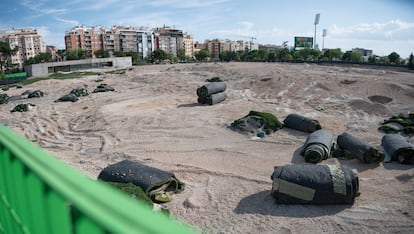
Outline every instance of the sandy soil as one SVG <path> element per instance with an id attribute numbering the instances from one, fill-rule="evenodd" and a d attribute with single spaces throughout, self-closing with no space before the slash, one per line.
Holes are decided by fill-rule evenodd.
<path id="1" fill-rule="evenodd" d="M 186 64 L 139 66 L 120 75 L 108 74 L 69 80 L 46 80 L 29 85 L 21 89 L 12 88 L 4 92 L 11 96 L 22 94 L 26 89 L 46 91 L 47 95 L 41 98 L 16 100 L 0 106 L 0 122 L 48 151 L 71 166 L 94 178 L 108 165 L 125 159 L 136 160 L 151 166 L 171 171 L 186 184 L 186 189 L 167 205 L 174 217 L 198 227 L 207 233 L 414 233 L 414 167 L 393 162 L 376 165 L 365 165 L 356 160 L 347 161 L 330 158 L 321 164 L 343 164 L 358 169 L 361 195 L 352 206 L 342 205 L 315 206 L 303 205 L 279 205 L 274 202 L 270 194 L 272 183 L 270 179 L 274 166 L 305 163 L 299 152 L 308 134 L 284 128 L 262 140 L 230 130 L 228 126 L 236 119 L 244 116 L 251 110 L 271 112 L 281 120 L 292 112 L 317 119 L 336 136 L 346 131 L 374 145 L 379 145 L 383 134 L 377 130 L 378 124 L 392 115 L 414 111 L 414 73 L 399 72 L 351 67 L 321 66 L 309 64 L 253 63 L 212 63 L 207 64 Z M 211 106 L 197 104 L 196 89 L 214 76 L 218 76 L 227 82 L 227 98 L 224 102 Z M 94 93 L 82 98 L 76 103 L 54 103 L 54 101 L 74 88 L 87 86 L 90 93 L 98 85 L 97 78 L 114 87 L 116 92 Z M 28 102 L 35 104 L 35 109 L 25 113 L 9 113 L 16 104 Z M 414 144 L 414 136 L 409 141 Z"/>

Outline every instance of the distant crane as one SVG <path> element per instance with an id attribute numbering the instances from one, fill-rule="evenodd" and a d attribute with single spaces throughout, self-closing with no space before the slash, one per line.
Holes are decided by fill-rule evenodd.
<path id="1" fill-rule="evenodd" d="M 255 37 L 250 37 L 251 41 L 250 39 L 250 47 L 249 51 L 252 51 L 252 48 L 253 40 L 257 40 L 256 39 Z"/>
<path id="2" fill-rule="evenodd" d="M 249 38 L 250 39 L 249 44 L 249 51 L 253 50 L 252 49 L 253 40 L 257 40 L 257 38 L 252 36 L 248 37 L 250 36 L 238 36 L 240 37 Z"/>

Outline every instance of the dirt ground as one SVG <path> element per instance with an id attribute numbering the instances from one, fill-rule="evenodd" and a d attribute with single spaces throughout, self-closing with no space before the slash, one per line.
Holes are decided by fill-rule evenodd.
<path id="1" fill-rule="evenodd" d="M 26 138 L 36 143 L 66 163 L 95 179 L 105 166 L 127 159 L 135 160 L 148 165 L 173 172 L 187 186 L 182 193 L 174 195 L 173 201 L 165 205 L 174 217 L 199 228 L 206 233 L 414 233 L 414 166 L 395 163 L 363 164 L 356 160 L 326 159 L 322 164 L 347 165 L 358 170 L 361 194 L 352 205 L 282 205 L 275 203 L 270 193 L 272 186 L 271 175 L 275 166 L 306 163 L 299 152 L 308 134 L 285 128 L 263 138 L 258 138 L 233 131 L 228 127 L 234 120 L 243 117 L 251 110 L 271 112 L 281 121 L 289 114 L 295 113 L 316 119 L 336 136 L 346 131 L 376 146 L 380 145 L 383 134 L 377 130 L 379 123 L 395 114 L 414 112 L 414 73 L 355 67 L 323 66 L 311 64 L 257 63 L 210 63 L 206 64 L 181 64 L 142 66 L 134 67 L 123 74 L 106 74 L 66 80 L 49 80 L 37 82 L 19 89 L 13 88 L 1 92 L 17 97 L 26 90 L 40 89 L 46 93 L 46 97 L 16 100 L 0 106 L 0 123 L 7 126 Z M 213 106 L 197 104 L 196 90 L 208 79 L 217 76 L 227 83 L 227 100 Z M 77 87 L 86 87 L 91 95 L 83 97 L 77 102 L 52 102 Z M 29 102 L 37 105 L 32 111 L 9 113 L 16 104 Z M 92 93 L 99 79 L 115 88 L 114 92 Z M 409 142 L 414 143 L 414 136 L 408 136 Z"/>

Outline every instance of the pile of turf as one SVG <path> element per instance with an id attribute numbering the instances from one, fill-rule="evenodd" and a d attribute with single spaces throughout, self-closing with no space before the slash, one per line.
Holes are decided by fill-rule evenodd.
<path id="1" fill-rule="evenodd" d="M 378 130 L 388 134 L 398 133 L 413 134 L 414 132 L 414 113 L 410 113 L 408 114 L 400 114 L 392 117 L 383 121 L 378 129 Z"/>

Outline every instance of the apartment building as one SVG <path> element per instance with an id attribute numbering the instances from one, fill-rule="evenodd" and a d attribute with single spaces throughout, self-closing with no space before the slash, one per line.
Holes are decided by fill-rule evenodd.
<path id="1" fill-rule="evenodd" d="M 65 32 L 65 44 L 66 50 L 71 50 L 80 49 L 92 52 L 96 51 L 102 48 L 101 44 L 101 38 L 102 33 L 101 28 L 95 27 L 87 27 L 83 25 L 81 26 L 77 26 Z"/>
<path id="2" fill-rule="evenodd" d="M 115 33 L 119 39 L 119 51 L 128 52 L 138 52 L 141 58 L 144 59 L 151 54 L 154 50 L 154 39 L 153 32 L 144 28 L 126 27 L 118 26 L 114 26 L 113 29 Z"/>
<path id="3" fill-rule="evenodd" d="M 50 45 L 46 46 L 46 53 L 47 53 L 51 54 L 52 58 L 52 61 L 57 62 L 58 62 L 62 61 L 62 57 L 60 56 L 58 52 L 58 48 L 55 46 L 48 46 Z"/>
<path id="4" fill-rule="evenodd" d="M 363 57 L 364 61 L 368 61 L 368 58 L 372 56 L 373 54 L 373 50 L 366 49 L 362 48 L 353 48 L 352 51 L 355 52 L 359 52 L 363 54 Z"/>
<path id="5" fill-rule="evenodd" d="M 194 48 L 195 50 L 194 41 L 194 37 L 192 35 L 186 34 L 183 37 L 183 45 L 185 52 L 185 56 L 188 57 L 192 58 L 194 55 Z"/>
<path id="6" fill-rule="evenodd" d="M 106 50 L 112 53 L 116 51 L 131 52 L 138 52 L 141 59 L 144 59 L 152 53 L 154 47 L 153 45 L 154 39 L 152 32 L 143 28 L 127 27 L 116 25 L 110 28 L 102 26 L 93 27 L 77 26 L 67 31 L 65 35 L 65 44 L 66 50 L 82 49 L 88 51 L 90 51 L 93 56 L 95 51 L 102 49 Z"/>
<path id="7" fill-rule="evenodd" d="M 19 48 L 16 54 L 11 56 L 8 61 L 12 66 L 17 67 L 22 67 L 25 60 L 34 57 L 39 54 L 46 52 L 46 48 L 45 44 L 41 35 L 39 35 L 36 29 L 14 29 L 10 30 L 0 31 L 0 41 L 8 42 L 12 49 L 16 47 Z"/>
<path id="8" fill-rule="evenodd" d="M 221 53 L 225 51 L 238 51 L 237 42 L 227 39 L 214 39 L 212 40 L 206 40 L 204 44 L 205 44 L 206 48 L 210 51 L 212 60 L 216 60 L 219 59 L 220 52 Z"/>
<path id="9" fill-rule="evenodd" d="M 221 50 L 221 44 L 219 39 L 212 39 L 214 40 L 209 40 L 205 42 L 207 46 L 207 48 L 210 52 L 211 56 L 211 59 L 216 60 L 220 59 L 219 58 L 219 54 L 224 51 Z"/>
<path id="10" fill-rule="evenodd" d="M 177 55 L 179 49 L 183 49 L 184 48 L 183 37 L 184 35 L 182 31 L 177 29 L 164 26 L 165 27 L 154 29 L 154 42 L 155 50 L 160 49 L 164 51 L 169 54 Z"/>

